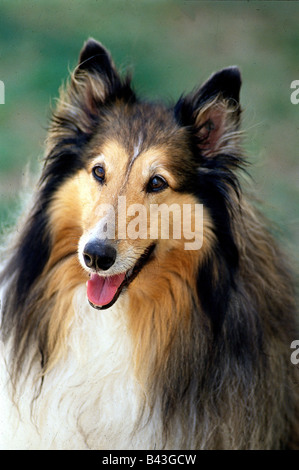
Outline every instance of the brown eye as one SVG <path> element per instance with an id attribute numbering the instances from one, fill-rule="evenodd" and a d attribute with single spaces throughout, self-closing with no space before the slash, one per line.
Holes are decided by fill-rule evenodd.
<path id="1" fill-rule="evenodd" d="M 104 182 L 105 178 L 105 168 L 104 170 L 103 166 L 97 165 L 99 166 L 95 166 L 92 170 L 92 173 L 95 179 L 102 183 Z"/>
<path id="2" fill-rule="evenodd" d="M 163 190 L 167 188 L 168 187 L 168 183 L 167 182 L 163 177 L 159 175 L 156 175 L 150 179 L 148 184 L 147 187 L 147 191 L 148 193 L 153 192 L 158 192 Z"/>

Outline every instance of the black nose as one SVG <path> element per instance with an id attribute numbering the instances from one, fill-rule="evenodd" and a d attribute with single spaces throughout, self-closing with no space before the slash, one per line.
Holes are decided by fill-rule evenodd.
<path id="1" fill-rule="evenodd" d="M 96 270 L 107 270 L 114 264 L 116 257 L 117 253 L 115 248 L 105 241 L 101 240 L 95 240 L 89 242 L 85 245 L 83 255 L 85 263 L 87 267 L 92 268 Z"/>

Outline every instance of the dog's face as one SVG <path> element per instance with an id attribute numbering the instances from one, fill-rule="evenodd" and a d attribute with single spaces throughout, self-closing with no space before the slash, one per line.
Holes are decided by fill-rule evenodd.
<path id="1" fill-rule="evenodd" d="M 121 81 L 107 51 L 99 44 L 91 40 L 81 52 L 80 61 L 67 94 L 62 99 L 56 114 L 56 123 L 49 138 L 49 148 L 55 148 L 58 139 L 70 142 L 84 141 L 84 145 L 77 150 L 77 167 L 59 188 L 51 208 L 53 227 L 60 227 L 60 233 L 73 232 L 73 238 L 78 239 L 78 256 L 81 266 L 89 277 L 87 284 L 87 295 L 90 303 L 97 308 L 108 308 L 116 301 L 120 293 L 136 279 L 142 276 L 154 277 L 156 269 L 170 257 L 194 257 L 197 261 L 213 242 L 214 236 L 213 220 L 209 211 L 198 196 L 200 192 L 199 165 L 206 174 L 210 169 L 203 162 L 213 160 L 213 155 L 221 146 L 230 145 L 233 139 L 232 122 L 236 126 L 238 113 L 232 105 L 238 93 L 229 81 L 236 82 L 240 79 L 236 69 L 228 69 L 223 73 L 224 92 L 220 88 L 220 79 L 215 75 L 193 96 L 180 101 L 173 109 L 163 105 L 138 102 L 128 83 Z M 223 138 L 229 129 L 231 138 Z"/>
<path id="2" fill-rule="evenodd" d="M 88 162 L 84 170 L 78 175 L 78 193 L 80 197 L 82 235 L 79 242 L 79 259 L 82 266 L 90 275 L 87 287 L 88 300 L 97 308 L 106 308 L 115 302 L 123 288 L 128 286 L 143 269 L 153 270 L 157 256 L 163 259 L 163 253 L 184 249 L 184 244 L 202 240 L 202 226 L 200 223 L 195 231 L 195 210 L 200 210 L 198 202 L 193 195 L 179 191 L 180 182 L 172 156 L 174 152 L 182 167 L 187 167 L 188 147 L 184 144 L 185 136 L 168 111 L 157 106 L 150 107 L 137 104 L 128 109 L 120 107 L 110 116 L 108 112 L 104 135 L 100 131 L 100 138 L 96 133 L 90 144 Z M 157 117 L 159 121 L 159 129 L 155 129 Z"/>

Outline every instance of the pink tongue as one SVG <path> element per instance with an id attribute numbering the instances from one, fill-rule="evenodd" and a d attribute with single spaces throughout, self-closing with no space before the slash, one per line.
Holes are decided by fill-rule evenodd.
<path id="1" fill-rule="evenodd" d="M 89 301 L 93 304 L 97 306 L 102 306 L 106 305 L 112 301 L 119 287 L 123 281 L 125 277 L 125 273 L 108 277 L 103 277 L 96 274 L 92 274 L 90 279 L 87 283 L 87 294 Z"/>

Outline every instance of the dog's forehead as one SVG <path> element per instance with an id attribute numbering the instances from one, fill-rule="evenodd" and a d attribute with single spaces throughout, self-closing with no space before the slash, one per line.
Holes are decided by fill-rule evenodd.
<path id="1" fill-rule="evenodd" d="M 111 138 L 118 141 L 127 151 L 133 157 L 152 146 L 157 145 L 161 145 L 169 140 L 170 136 L 175 133 L 178 127 L 172 112 L 162 105 L 149 103 L 140 103 L 132 105 L 120 105 L 112 107 L 106 115 L 100 126 L 99 131 L 103 133 L 107 138 Z"/>
<path id="2" fill-rule="evenodd" d="M 186 134 L 176 121 L 172 111 L 161 104 L 141 103 L 129 106 L 127 105 L 114 106 L 105 114 L 99 126 L 97 134 L 93 140 L 92 147 L 92 155 L 104 155 L 107 161 L 112 160 L 120 162 L 125 162 L 128 171 L 130 170 L 136 161 L 141 159 L 143 160 L 149 155 L 155 154 L 157 159 L 166 154 L 186 153 Z"/>

